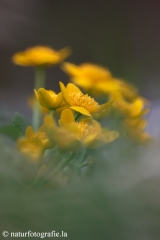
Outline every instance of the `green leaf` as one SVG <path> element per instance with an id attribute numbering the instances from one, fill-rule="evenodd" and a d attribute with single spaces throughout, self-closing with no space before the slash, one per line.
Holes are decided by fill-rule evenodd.
<path id="1" fill-rule="evenodd" d="M 15 113 L 14 117 L 12 121 L 12 126 L 13 126 L 18 129 L 18 130 L 20 134 L 20 135 L 24 136 L 25 135 L 25 131 L 29 124 L 27 120 L 23 115 L 19 113 Z"/>
<path id="2" fill-rule="evenodd" d="M 19 131 L 15 126 L 9 125 L 7 126 L 1 126 L 0 129 L 0 134 L 2 134 L 12 139 L 13 140 L 17 140 L 21 135 Z"/>

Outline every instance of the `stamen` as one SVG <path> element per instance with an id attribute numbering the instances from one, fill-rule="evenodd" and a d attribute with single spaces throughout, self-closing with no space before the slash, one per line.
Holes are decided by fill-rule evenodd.
<path id="1" fill-rule="evenodd" d="M 75 107 L 76 106 L 82 107 L 88 110 L 89 111 L 94 110 L 97 106 L 98 108 L 98 103 L 93 99 L 95 98 L 90 98 L 92 97 L 88 96 L 88 94 L 84 94 L 80 92 L 79 93 L 75 92 L 71 92 L 73 93 L 69 93 L 71 94 L 69 95 Z"/>
<path id="2" fill-rule="evenodd" d="M 37 134 L 36 132 L 34 136 L 39 138 L 42 142 L 44 144 L 48 142 L 49 140 L 45 132 L 37 132 Z"/>
<path id="3" fill-rule="evenodd" d="M 93 125 L 89 125 L 89 124 L 82 122 L 81 122 L 77 123 L 77 124 L 81 134 L 81 138 L 83 139 L 90 135 L 97 133 L 96 132 L 96 130 L 94 126 Z"/>

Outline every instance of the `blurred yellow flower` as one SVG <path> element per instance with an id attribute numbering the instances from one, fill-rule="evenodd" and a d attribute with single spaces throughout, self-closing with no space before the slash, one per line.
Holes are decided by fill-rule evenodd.
<path id="1" fill-rule="evenodd" d="M 20 139 L 18 142 L 18 147 L 20 151 L 26 155 L 28 155 L 31 159 L 35 161 L 39 161 L 42 157 L 44 152 L 42 145 L 42 143 L 39 139 L 35 138 L 31 139 Z"/>
<path id="2" fill-rule="evenodd" d="M 87 94 L 83 94 L 80 89 L 73 84 L 71 83 L 67 84 L 66 88 L 63 83 L 60 82 L 60 86 L 63 97 L 66 102 L 70 107 L 72 109 L 79 113 L 87 116 L 92 117 L 91 113 L 92 114 L 101 112 L 109 107 L 112 103 L 112 101 L 109 102 L 104 104 L 100 105 L 92 98 Z"/>
<path id="3" fill-rule="evenodd" d="M 84 63 L 78 66 L 71 63 L 64 62 L 66 63 L 63 63 L 62 69 L 68 74 L 71 76 L 71 80 L 77 85 L 87 90 L 94 89 L 96 88 L 98 83 L 102 82 L 105 83 L 111 79 L 112 77 L 112 76 L 109 70 L 95 64 L 88 63 Z"/>
<path id="4" fill-rule="evenodd" d="M 21 152 L 30 156 L 33 160 L 37 161 L 40 160 L 43 155 L 44 151 L 47 149 L 53 148 L 55 145 L 49 138 L 47 134 L 47 131 L 48 127 L 55 124 L 54 121 L 51 116 L 46 116 L 44 122 L 44 124 L 40 127 L 36 133 L 34 131 L 32 127 L 30 126 L 28 126 L 26 130 L 26 134 L 25 138 L 23 138 L 19 139 L 18 143 L 18 147 Z"/>
<path id="5" fill-rule="evenodd" d="M 17 53 L 13 55 L 12 60 L 15 64 L 23 66 L 34 66 L 32 67 L 39 66 L 46 66 L 55 65 L 59 63 L 64 60 L 64 59 L 70 55 L 71 51 L 69 48 L 64 48 L 58 51 L 55 50 L 49 47 L 43 46 L 34 46 L 36 47 L 29 48 L 22 52 L 17 52 Z"/>
<path id="6" fill-rule="evenodd" d="M 152 136 L 151 136 L 146 132 L 145 131 L 146 125 L 147 127 L 147 120 L 146 120 L 142 118 L 144 114 L 146 114 L 147 111 L 143 110 L 144 111 L 141 111 L 139 115 L 136 116 L 138 117 L 128 118 L 124 119 L 124 129 L 126 133 L 126 135 L 134 141 L 140 144 L 145 144 L 154 140 Z"/>
<path id="7" fill-rule="evenodd" d="M 56 94 L 54 91 L 50 90 L 46 90 L 43 88 L 39 88 L 37 92 L 34 88 L 34 90 L 35 94 L 38 101 L 42 106 L 50 110 L 55 110 L 60 107 L 62 106 L 63 98 L 62 93 Z"/>
<path id="8" fill-rule="evenodd" d="M 115 94 L 117 95 L 112 95 L 111 99 L 114 100 L 113 107 L 125 117 L 132 118 L 134 118 L 140 116 L 149 111 L 149 108 L 145 108 L 146 104 L 147 101 L 143 98 L 139 96 L 137 96 L 134 100 L 130 101 L 128 101 L 119 94 Z"/>
<path id="9" fill-rule="evenodd" d="M 75 121 L 74 116 L 74 115 L 71 109 L 66 109 L 61 113 L 61 117 L 59 121 L 59 124 L 61 128 L 67 130 L 65 131 L 73 132 L 75 135 L 75 140 L 79 141 L 83 146 L 91 148 L 96 148 L 101 146 L 105 144 L 113 141 L 119 136 L 118 132 L 114 131 L 109 131 L 105 129 L 102 129 L 100 124 L 96 121 L 90 118 L 84 119 L 82 119 L 78 122 Z"/>
<path id="10" fill-rule="evenodd" d="M 129 125 L 125 121 L 125 127 L 126 135 L 134 141 L 139 144 L 144 144 L 149 143 L 154 141 L 154 138 L 146 132 L 145 133 L 144 129 L 146 125 L 146 122 L 142 120 L 143 121 L 138 121 L 140 122 L 136 125 L 138 126 L 131 127 L 131 126 L 130 122 Z"/>

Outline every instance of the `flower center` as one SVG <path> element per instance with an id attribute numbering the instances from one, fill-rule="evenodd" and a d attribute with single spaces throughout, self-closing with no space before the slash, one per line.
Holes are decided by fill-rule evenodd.
<path id="1" fill-rule="evenodd" d="M 36 132 L 34 136 L 39 138 L 42 142 L 44 144 L 48 142 L 49 140 L 45 132 L 37 132 L 37 134 Z"/>
<path id="2" fill-rule="evenodd" d="M 96 130 L 93 125 L 88 125 L 87 123 L 81 122 L 77 122 L 78 127 L 80 131 L 81 139 L 85 139 L 86 137 L 96 133 Z"/>
<path id="3" fill-rule="evenodd" d="M 93 99 L 95 98 L 90 98 L 92 97 L 88 96 L 88 94 L 84 94 L 80 92 L 76 93 L 78 92 L 72 92 L 71 94 L 70 92 L 70 97 L 72 101 L 74 106 L 77 106 L 82 107 L 86 109 L 90 112 L 92 110 L 93 110 L 98 107 L 98 103 Z"/>

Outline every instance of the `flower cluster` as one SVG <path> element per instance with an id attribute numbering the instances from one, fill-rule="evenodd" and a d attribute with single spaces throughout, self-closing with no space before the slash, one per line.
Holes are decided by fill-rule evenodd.
<path id="1" fill-rule="evenodd" d="M 82 166 L 90 164 L 88 159 L 93 159 L 95 151 L 98 152 L 105 148 L 106 144 L 113 142 L 118 138 L 123 138 L 134 143 L 141 144 L 150 142 L 152 138 L 145 130 L 147 123 L 143 116 L 149 111 L 149 102 L 140 95 L 135 87 L 123 80 L 115 78 L 109 70 L 101 66 L 90 63 L 84 63 L 78 66 L 74 64 L 62 61 L 71 53 L 67 47 L 58 52 L 48 47 L 39 46 L 30 48 L 23 52 L 18 53 L 13 56 L 13 63 L 24 66 L 32 66 L 38 69 L 38 73 L 34 90 L 36 102 L 33 113 L 34 117 L 33 126 L 27 127 L 25 137 L 18 139 L 18 147 L 21 152 L 28 155 L 32 161 L 47 165 L 47 161 L 53 162 L 54 169 L 52 175 L 56 175 L 68 167 L 75 168 L 80 170 Z M 61 67 L 64 72 L 70 76 L 71 82 L 65 86 L 63 82 L 59 82 L 59 94 L 52 90 L 47 90 L 41 78 L 41 73 L 39 70 L 45 67 L 61 63 Z M 38 126 L 41 121 L 41 115 L 43 111 L 44 117 L 44 123 L 40 126 Z M 42 81 L 43 85 L 39 85 Z"/>
<path id="2" fill-rule="evenodd" d="M 137 90 L 135 87 L 120 79 L 114 78 L 109 70 L 95 64 L 85 63 L 79 66 L 69 63 L 63 63 L 63 69 L 67 74 L 71 76 L 71 81 L 82 87 L 84 90 L 103 95 L 110 99 L 110 101 L 113 101 L 112 108 L 115 113 L 121 116 L 122 122 L 125 130 L 125 134 L 137 142 L 141 143 L 145 143 L 153 139 L 148 133 L 144 132 L 147 122 L 143 117 L 149 110 L 148 101 L 139 95 Z"/>
<path id="3" fill-rule="evenodd" d="M 64 83 L 60 82 L 60 86 L 61 92 L 57 94 L 51 90 L 47 90 L 43 88 L 38 89 L 38 91 L 35 90 L 35 94 L 38 101 L 42 106 L 48 109 L 53 116 L 54 111 L 59 110 L 60 112 L 60 118 L 57 126 L 55 119 L 51 116 L 47 115 L 44 120 L 44 123 L 38 130 L 35 134 L 31 126 L 29 126 L 26 131 L 26 139 L 20 139 L 18 144 L 21 151 L 24 152 L 28 152 L 33 158 L 41 156 L 45 149 L 51 148 L 51 146 L 57 146 L 61 149 L 76 151 L 83 147 L 88 148 L 96 148 L 114 140 L 119 136 L 118 132 L 114 131 L 110 131 L 101 127 L 100 123 L 93 119 L 93 114 L 102 112 L 108 108 L 110 108 L 113 102 L 111 101 L 100 105 L 92 98 L 87 94 L 83 94 L 79 88 L 75 84 L 69 83 L 65 88 Z M 37 156 L 35 153 L 36 150 Z"/>

